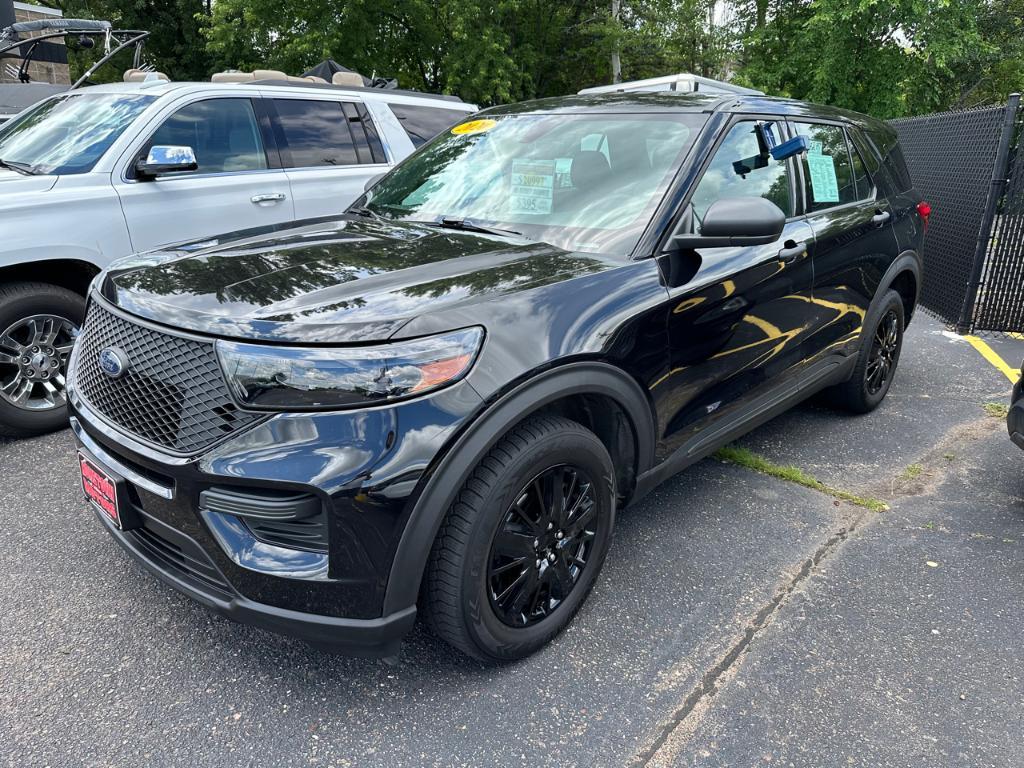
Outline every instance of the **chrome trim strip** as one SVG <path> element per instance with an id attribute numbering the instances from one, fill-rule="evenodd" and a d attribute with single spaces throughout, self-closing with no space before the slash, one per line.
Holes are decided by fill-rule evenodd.
<path id="1" fill-rule="evenodd" d="M 142 475 L 124 464 L 108 452 L 88 435 L 77 417 L 71 416 L 70 421 L 71 427 L 76 437 L 89 452 L 111 469 L 134 484 L 162 498 L 169 500 L 174 499 L 174 488 L 162 485 Z"/>

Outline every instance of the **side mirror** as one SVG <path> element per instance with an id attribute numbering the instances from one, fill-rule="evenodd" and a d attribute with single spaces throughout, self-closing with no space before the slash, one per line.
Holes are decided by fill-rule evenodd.
<path id="1" fill-rule="evenodd" d="M 769 244 L 778 240 L 784 229 L 786 217 L 782 210 L 772 202 L 760 197 L 736 197 L 717 200 L 707 209 L 698 233 L 677 233 L 669 239 L 668 250 L 678 250 L 715 247 L 746 246 Z"/>
<path id="2" fill-rule="evenodd" d="M 381 180 L 386 174 L 384 173 L 380 173 L 368 178 L 364 185 L 364 193 L 367 192 Z"/>
<path id="3" fill-rule="evenodd" d="M 188 146 L 152 146 L 146 159 L 137 161 L 135 171 L 140 178 L 147 179 L 152 179 L 165 174 L 195 171 L 199 168 L 193 148 Z"/>

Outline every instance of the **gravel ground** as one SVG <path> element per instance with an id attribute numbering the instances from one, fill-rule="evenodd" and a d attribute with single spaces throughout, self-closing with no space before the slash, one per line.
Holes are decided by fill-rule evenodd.
<path id="1" fill-rule="evenodd" d="M 537 656 L 509 667 L 486 668 L 464 659 L 417 628 L 395 665 L 326 655 L 304 645 L 215 617 L 143 573 L 108 538 L 80 498 L 70 437 L 65 433 L 0 446 L 0 517 L 6 529 L 0 571 L 8 580 L 0 623 L 0 762 L 12 766 L 314 766 L 933 765 L 1020 766 L 1024 685 L 1018 648 L 1024 569 L 1024 457 L 981 404 L 1006 400 L 1010 384 L 971 349 L 922 317 L 910 329 L 898 377 L 884 406 L 866 418 L 843 416 L 811 403 L 745 437 L 744 445 L 778 462 L 795 464 L 832 485 L 889 500 L 891 511 L 874 514 L 804 488 L 709 459 L 691 468 L 620 517 L 613 548 L 596 591 L 568 631 Z"/>

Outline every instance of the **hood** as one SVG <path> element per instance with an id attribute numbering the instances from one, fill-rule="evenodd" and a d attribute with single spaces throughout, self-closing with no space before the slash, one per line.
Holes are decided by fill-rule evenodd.
<path id="1" fill-rule="evenodd" d="M 58 175 L 27 175 L 4 168 L 0 168 L 0 196 L 11 194 L 26 194 L 36 192 L 44 192 L 50 190 L 58 180 Z"/>
<path id="2" fill-rule="evenodd" d="M 112 264 L 100 287 L 105 299 L 142 318 L 204 334 L 285 343 L 326 343 L 363 342 L 386 339 L 414 317 L 485 301 L 611 267 L 605 257 L 568 252 L 551 245 L 513 238 L 351 217 L 313 221 L 274 230 L 238 234 L 148 253 Z"/>

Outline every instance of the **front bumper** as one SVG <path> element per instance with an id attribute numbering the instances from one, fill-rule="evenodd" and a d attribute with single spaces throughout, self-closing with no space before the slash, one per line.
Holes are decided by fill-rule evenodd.
<path id="1" fill-rule="evenodd" d="M 1024 369 L 1013 389 L 1010 409 L 1007 420 L 1007 427 L 1012 441 L 1019 447 L 1024 449 Z"/>
<path id="2" fill-rule="evenodd" d="M 285 609 L 256 602 L 236 593 L 194 540 L 143 514 L 143 528 L 125 532 L 117 529 L 106 516 L 97 510 L 96 514 L 110 534 L 138 563 L 163 582 L 217 613 L 237 622 L 301 639 L 321 649 L 359 656 L 390 656 L 398 653 L 402 637 L 413 627 L 416 611 L 415 605 L 385 617 L 374 619 L 344 619 Z"/>
<path id="3" fill-rule="evenodd" d="M 456 386 L 427 398 L 369 412 L 278 415 L 192 459 L 163 455 L 114 429 L 71 389 L 69 402 L 76 444 L 109 471 L 127 480 L 133 516 L 140 521 L 139 527 L 123 531 L 98 512 L 109 533 L 148 571 L 170 586 L 230 619 L 305 640 L 318 647 L 354 655 L 393 656 L 415 621 L 416 605 L 395 605 L 386 616 L 383 610 L 397 543 L 408 520 L 409 498 L 446 439 L 480 403 L 472 388 Z M 238 517 L 202 509 L 203 492 L 224 487 L 246 491 L 303 491 L 322 502 L 329 543 L 324 552 L 274 546 L 255 538 Z M 423 441 L 425 426 L 437 441 Z"/>

